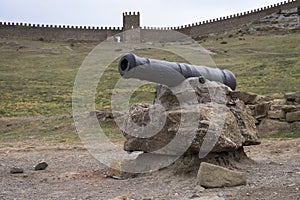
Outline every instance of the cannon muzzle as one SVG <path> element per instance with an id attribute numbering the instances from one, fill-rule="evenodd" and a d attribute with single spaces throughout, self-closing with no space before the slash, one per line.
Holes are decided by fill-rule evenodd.
<path id="1" fill-rule="evenodd" d="M 132 53 L 126 53 L 120 60 L 118 68 L 120 75 L 124 78 L 135 78 L 148 81 L 166 85 L 172 87 L 178 85 L 186 79 L 192 77 L 203 77 L 208 80 L 222 83 L 234 90 L 236 89 L 236 80 L 235 76 L 231 71 L 217 68 L 213 68 L 204 66 L 196 66 L 188 64 L 182 63 L 170 62 L 152 59 L 139 57 Z"/>

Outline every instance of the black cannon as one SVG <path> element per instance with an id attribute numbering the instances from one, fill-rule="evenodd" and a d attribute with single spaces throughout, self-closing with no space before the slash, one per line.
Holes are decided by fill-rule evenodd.
<path id="1" fill-rule="evenodd" d="M 179 84 L 186 79 L 192 77 L 199 77 L 201 81 L 201 79 L 205 79 L 222 83 L 228 86 L 233 90 L 237 89 L 236 88 L 236 80 L 235 76 L 231 71 L 217 68 L 212 68 L 204 66 L 196 66 L 182 63 L 170 62 L 152 59 L 144 58 L 139 57 L 132 53 L 127 53 L 121 58 L 118 66 L 119 72 L 123 78 L 136 78 L 141 80 L 145 80 L 169 86 L 175 86 Z"/>

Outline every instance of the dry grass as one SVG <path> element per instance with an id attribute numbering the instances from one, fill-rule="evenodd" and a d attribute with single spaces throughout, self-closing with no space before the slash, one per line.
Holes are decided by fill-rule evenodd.
<path id="1" fill-rule="evenodd" d="M 58 142 L 79 141 L 71 118 L 61 116 L 71 116 L 71 99 L 74 81 L 78 70 L 85 57 L 97 45 L 89 43 L 70 43 L 56 42 L 0 39 L 0 117 L 5 117 L 9 120 L 0 120 L 0 141 L 8 141 L 29 140 L 34 138 Z M 299 90 L 300 80 L 300 60 L 299 31 L 294 31 L 279 34 L 266 32 L 262 34 L 242 35 L 238 33 L 230 33 L 207 37 L 200 41 L 201 45 L 216 54 L 212 56 L 218 67 L 232 70 L 236 74 L 238 81 L 238 89 L 263 94 L 279 96 L 286 92 Z M 102 109 L 110 106 L 110 97 L 113 87 L 120 76 L 117 70 L 117 64 L 115 60 L 109 67 L 101 79 L 101 83 L 98 87 L 95 101 L 97 109 Z M 155 85 L 151 84 L 142 87 L 134 93 L 130 103 L 152 101 L 155 89 Z M 183 60 L 173 54 L 151 49 L 135 52 L 142 56 L 179 62 Z M 117 128 L 106 124 L 106 130 L 111 137 L 119 137 L 120 133 Z M 25 122 L 19 119 L 23 117 L 45 116 L 46 118 Z"/>

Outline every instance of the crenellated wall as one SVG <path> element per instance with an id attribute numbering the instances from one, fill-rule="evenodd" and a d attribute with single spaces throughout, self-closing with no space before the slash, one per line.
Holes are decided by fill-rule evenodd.
<path id="1" fill-rule="evenodd" d="M 159 31 L 173 30 L 178 31 L 190 36 L 195 37 L 209 34 L 227 30 L 231 28 L 249 23 L 253 22 L 264 17 L 277 12 L 281 10 L 286 10 L 294 8 L 298 8 L 298 14 L 300 7 L 300 0 L 290 0 L 264 7 L 241 13 L 239 13 L 227 16 L 195 23 L 191 24 L 174 27 L 144 27 L 141 29 L 154 32 Z"/>
<path id="2" fill-rule="evenodd" d="M 41 39 L 45 40 L 64 41 L 103 41 L 107 39 L 107 37 L 117 34 L 122 32 L 122 28 L 118 27 L 94 27 L 80 26 L 46 25 L 41 25 L 21 23 L 5 23 L 0 22 L 0 38 L 19 38 L 37 40 Z"/>
<path id="3" fill-rule="evenodd" d="M 109 37 L 120 33 L 125 30 L 126 31 L 140 27 L 140 13 L 130 12 L 128 13 L 123 13 L 123 27 L 89 27 L 45 25 L 26 24 L 18 23 L 6 23 L 0 22 L 0 38 L 20 38 L 36 40 L 43 38 L 45 40 L 66 41 L 70 41 L 74 40 L 79 41 L 104 41 Z M 143 41 L 155 41 L 166 37 L 164 36 L 169 34 L 169 40 L 171 41 L 178 36 L 172 32 L 176 31 L 185 34 L 194 38 L 212 33 L 218 33 L 249 23 L 253 22 L 259 19 L 276 12 L 287 9 L 298 8 L 298 13 L 300 13 L 300 0 L 289 0 L 277 4 L 249 11 L 215 19 L 195 23 L 183 26 L 159 28 L 153 27 L 145 27 L 140 29 L 140 39 Z M 124 38 L 126 40 L 125 35 Z"/>
<path id="4" fill-rule="evenodd" d="M 200 36 L 207 35 L 211 33 L 217 33 L 225 31 L 233 28 L 239 26 L 249 23 L 253 22 L 271 14 L 278 12 L 281 10 L 285 10 L 294 8 L 298 8 L 298 12 L 299 14 L 300 0 L 289 0 L 280 3 L 249 11 L 228 16 L 214 19 L 206 21 L 179 27 L 172 28 L 181 32 L 194 38 Z"/>

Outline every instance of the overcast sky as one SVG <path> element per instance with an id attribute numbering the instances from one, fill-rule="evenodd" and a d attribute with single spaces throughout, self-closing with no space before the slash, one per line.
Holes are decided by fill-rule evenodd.
<path id="1" fill-rule="evenodd" d="M 183 0 L 179 1 L 163 0 L 79 0 L 0 0 L 0 21 L 11 22 L 23 22 L 39 24 L 76 25 L 99 26 L 122 26 L 122 13 L 132 11 L 140 11 L 141 15 L 141 26 L 176 26 L 189 24 L 209 19 L 220 17 L 245 11 L 281 2 L 280 0 Z"/>

